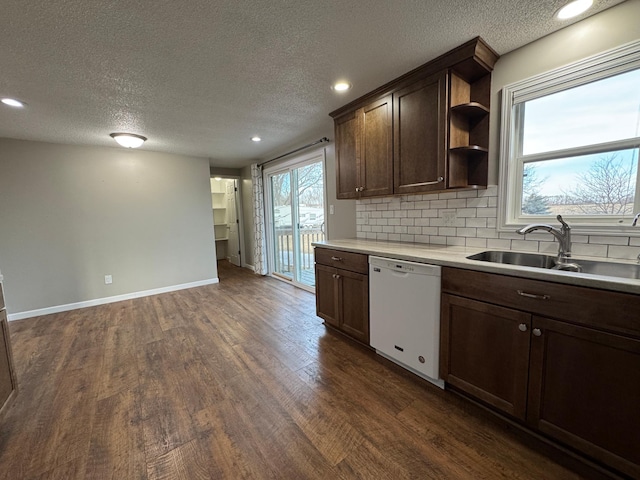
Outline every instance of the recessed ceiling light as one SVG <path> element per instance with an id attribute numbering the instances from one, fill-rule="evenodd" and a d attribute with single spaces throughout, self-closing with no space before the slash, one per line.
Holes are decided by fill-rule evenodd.
<path id="1" fill-rule="evenodd" d="M 556 17 L 561 20 L 572 18 L 579 15 L 589 9 L 593 5 L 593 0 L 575 0 L 560 8 L 556 14 Z"/>
<path id="2" fill-rule="evenodd" d="M 254 142 L 260 142 L 262 140 L 261 137 L 257 136 L 254 136 L 250 139 Z"/>
<path id="3" fill-rule="evenodd" d="M 124 147 L 129 148 L 137 148 L 141 146 L 147 139 L 146 137 L 140 135 L 127 133 L 113 133 L 109 135 L 119 144 Z"/>
<path id="4" fill-rule="evenodd" d="M 3 98 L 2 97 L 1 102 L 7 105 L 12 107 L 21 108 L 25 106 L 26 105 L 22 102 L 15 99 L 9 98 Z"/>
<path id="5" fill-rule="evenodd" d="M 340 81 L 340 82 L 335 83 L 332 88 L 336 91 L 341 92 L 348 90 L 353 86 L 349 83 L 344 81 Z"/>

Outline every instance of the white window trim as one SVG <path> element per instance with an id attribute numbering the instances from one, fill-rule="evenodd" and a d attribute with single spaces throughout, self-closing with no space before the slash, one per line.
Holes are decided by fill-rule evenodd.
<path id="1" fill-rule="evenodd" d="M 498 231 L 511 232 L 529 223 L 552 223 L 549 216 L 527 216 L 525 221 L 516 210 L 516 199 L 522 196 L 522 183 L 517 179 L 522 178 L 523 163 L 516 161 L 517 141 L 512 134 L 520 120 L 514 113 L 515 105 L 523 102 L 622 73 L 640 68 L 640 40 L 638 40 L 585 59 L 503 87 L 502 92 L 501 127 L 500 136 L 500 161 L 498 219 Z M 630 222 L 623 224 L 612 224 L 612 219 L 593 216 L 586 216 L 570 221 L 573 232 L 586 235 L 611 235 L 640 236 L 640 227 L 631 227 Z M 637 142 L 626 140 L 607 144 L 606 147 L 631 147 L 638 146 Z M 568 157 L 585 153 L 585 148 L 579 147 L 565 150 Z M 636 188 L 636 205 L 640 196 L 640 184 Z M 558 150 L 546 155 L 556 157 Z M 545 153 L 535 157 L 540 160 L 544 158 Z M 527 155 L 530 160 L 535 156 Z M 593 154 L 593 148 L 588 149 Z"/>

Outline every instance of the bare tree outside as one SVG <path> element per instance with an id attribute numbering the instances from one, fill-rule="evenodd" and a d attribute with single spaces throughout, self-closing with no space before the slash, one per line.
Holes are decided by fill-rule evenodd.
<path id="1" fill-rule="evenodd" d="M 625 160 L 616 153 L 612 153 L 596 159 L 587 171 L 578 175 L 578 183 L 572 190 L 564 191 L 560 200 L 565 204 L 572 204 L 583 214 L 610 215 L 620 215 L 633 213 L 636 181 L 636 159 Z"/>
<path id="2" fill-rule="evenodd" d="M 550 213 L 548 206 L 548 198 L 540 194 L 540 190 L 548 177 L 540 178 L 537 170 L 535 164 L 525 164 L 524 168 L 523 177 L 522 213 L 526 215 L 546 215 Z"/>

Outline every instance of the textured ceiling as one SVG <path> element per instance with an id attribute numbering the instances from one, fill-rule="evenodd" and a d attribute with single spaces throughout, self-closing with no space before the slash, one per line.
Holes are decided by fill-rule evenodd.
<path id="1" fill-rule="evenodd" d="M 20 111 L 0 105 L 0 137 L 35 140 L 69 144 L 115 146 L 108 134 L 120 130 L 148 136 L 143 149 L 207 157 L 213 166 L 238 167 L 268 157 L 287 146 L 293 146 L 332 126 L 327 113 L 466 41 L 480 35 L 501 55 L 585 17 L 587 13 L 571 22 L 556 22 L 551 16 L 566 0 L 289 0 L 178 1 L 158 0 L 62 0 L 54 1 L 3 0 L 0 23 L 0 96 L 19 98 L 29 105 Z M 329 85 L 343 77 L 355 85 L 348 93 L 336 94 Z M 622 1 L 597 0 L 589 16 Z M 264 139 L 259 145 L 249 140 L 256 133 Z"/>

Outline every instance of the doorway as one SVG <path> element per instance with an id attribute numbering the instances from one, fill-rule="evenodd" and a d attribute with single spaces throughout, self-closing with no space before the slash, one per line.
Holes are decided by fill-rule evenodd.
<path id="1" fill-rule="evenodd" d="M 218 177 L 210 178 L 214 229 L 214 238 L 217 260 L 228 260 L 232 265 L 241 266 L 242 262 L 242 227 L 240 215 L 241 209 L 238 180 Z"/>
<path id="2" fill-rule="evenodd" d="M 264 171 L 267 221 L 267 238 L 269 253 L 269 270 L 272 275 L 310 291 L 315 291 L 315 278 L 313 248 L 312 243 L 325 239 L 325 166 L 324 151 L 308 156 L 302 157 Z"/>

